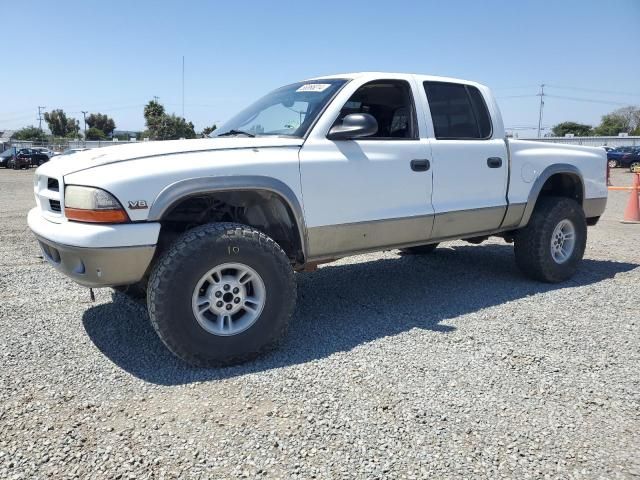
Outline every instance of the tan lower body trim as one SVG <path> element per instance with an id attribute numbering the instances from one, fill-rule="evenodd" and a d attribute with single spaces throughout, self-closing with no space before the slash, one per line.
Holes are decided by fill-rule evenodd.
<path id="1" fill-rule="evenodd" d="M 326 226 L 308 228 L 308 244 L 309 260 L 316 260 L 335 257 L 347 256 L 355 253 L 394 247 L 419 242 L 426 242 L 431 234 L 433 223 L 433 215 L 426 215 L 412 217 Z"/>

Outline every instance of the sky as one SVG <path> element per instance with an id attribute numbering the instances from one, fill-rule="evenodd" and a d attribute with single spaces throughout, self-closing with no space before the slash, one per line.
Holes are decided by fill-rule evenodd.
<path id="1" fill-rule="evenodd" d="M 143 105 L 156 95 L 168 111 L 182 116 L 182 60 L 185 56 L 184 117 L 195 124 L 197 130 L 225 120 L 267 92 L 282 85 L 315 76 L 358 71 L 387 71 L 451 76 L 477 81 L 492 88 L 502 110 L 505 126 L 523 137 L 537 134 L 540 84 L 547 83 L 543 123 L 547 128 L 566 119 L 596 125 L 602 115 L 625 105 L 640 105 L 640 0 L 501 1 L 497 0 L 402 1 L 352 0 L 310 2 L 276 1 L 154 1 L 148 0 L 99 2 L 87 1 L 2 0 L 4 61 L 0 92 L 0 130 L 37 125 L 37 107 L 60 108 L 82 121 L 82 110 L 105 113 L 114 118 L 118 130 L 144 129 Z"/>

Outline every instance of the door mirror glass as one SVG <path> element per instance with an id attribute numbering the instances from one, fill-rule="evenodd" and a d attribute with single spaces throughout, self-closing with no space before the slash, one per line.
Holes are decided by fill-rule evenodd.
<path id="1" fill-rule="evenodd" d="M 327 136 L 328 139 L 333 140 L 343 140 L 360 138 L 375 135 L 378 130 L 378 124 L 376 119 L 371 114 L 363 113 L 353 113 L 345 116 L 342 120 L 341 124 L 332 127 Z"/>

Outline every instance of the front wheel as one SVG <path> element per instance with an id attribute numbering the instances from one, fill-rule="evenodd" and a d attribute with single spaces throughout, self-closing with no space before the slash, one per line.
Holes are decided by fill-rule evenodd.
<path id="1" fill-rule="evenodd" d="M 633 162 L 630 166 L 630 172 L 635 173 L 640 173 L 640 162 Z"/>
<path id="2" fill-rule="evenodd" d="M 296 285 L 293 270 L 285 253 L 276 242 L 264 234 L 248 226 L 230 223 L 214 223 L 198 227 L 183 234 L 159 259 L 150 276 L 147 299 L 151 323 L 163 342 L 176 356 L 193 365 L 206 367 L 235 364 L 250 360 L 275 346 L 285 334 L 296 301 Z"/>
<path id="3" fill-rule="evenodd" d="M 574 200 L 562 197 L 547 197 L 539 199 L 527 226 L 516 233 L 514 240 L 515 259 L 518 266 L 525 274 L 535 279 L 550 283 L 555 283 L 563 281 L 574 275 L 582 259 L 586 245 L 587 231 L 586 220 L 581 206 Z"/>
<path id="4" fill-rule="evenodd" d="M 611 159 L 612 160 L 608 160 L 608 166 L 610 169 L 617 168 L 619 164 L 617 160 Z"/>

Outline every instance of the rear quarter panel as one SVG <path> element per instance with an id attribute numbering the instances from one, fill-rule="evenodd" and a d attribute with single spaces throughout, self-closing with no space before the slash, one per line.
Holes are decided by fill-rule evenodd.
<path id="1" fill-rule="evenodd" d="M 567 164 L 575 166 L 579 171 L 583 179 L 585 190 L 585 199 L 607 197 L 606 172 L 606 153 L 603 148 L 578 146 L 543 142 L 519 140 L 508 140 L 510 153 L 511 171 L 509 183 L 509 203 L 526 203 L 534 183 L 547 167 L 557 164 Z"/>

